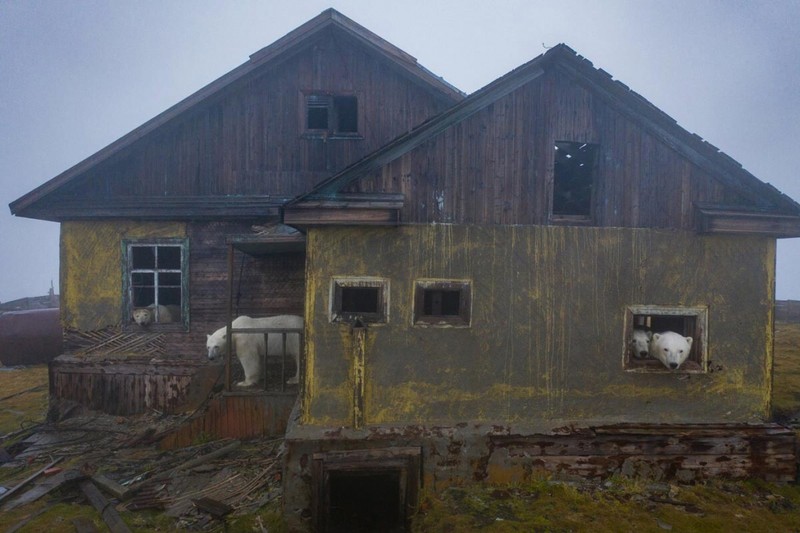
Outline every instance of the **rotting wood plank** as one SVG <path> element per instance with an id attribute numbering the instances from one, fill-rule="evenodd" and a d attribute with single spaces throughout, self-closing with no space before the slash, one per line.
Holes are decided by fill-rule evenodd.
<path id="1" fill-rule="evenodd" d="M 21 495 L 16 499 L 7 503 L 4 510 L 9 511 L 21 506 L 34 502 L 52 491 L 68 483 L 81 479 L 83 477 L 77 470 L 66 470 L 58 473 L 47 479 Z"/>
<path id="2" fill-rule="evenodd" d="M 44 473 L 47 469 L 51 468 L 60 462 L 65 458 L 63 457 L 59 457 L 53 460 L 53 461 L 22 481 L 14 487 L 5 493 L 0 496 L 0 503 L 7 499 L 11 496 L 17 492 L 23 487 Z"/>
<path id="3" fill-rule="evenodd" d="M 101 515 L 104 521 L 112 533 L 131 533 L 131 531 L 122 519 L 114 507 L 102 494 L 97 487 L 93 484 L 91 480 L 85 480 L 80 483 L 80 488 L 95 508 Z"/>

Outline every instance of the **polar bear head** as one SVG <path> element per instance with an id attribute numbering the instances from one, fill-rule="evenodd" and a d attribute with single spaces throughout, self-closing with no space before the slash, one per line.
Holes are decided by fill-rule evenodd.
<path id="1" fill-rule="evenodd" d="M 665 366 L 671 370 L 677 370 L 689 357 L 693 340 L 692 337 L 686 337 L 674 332 L 668 331 L 660 334 L 653 334 L 650 349 L 650 355 L 662 362 Z"/>
<path id="2" fill-rule="evenodd" d="M 633 334 L 630 340 L 630 349 L 633 356 L 638 359 L 648 358 L 650 352 L 650 345 L 652 338 L 652 332 L 641 329 L 634 329 Z"/>
<path id="3" fill-rule="evenodd" d="M 223 354 L 225 350 L 226 338 L 226 327 L 223 327 L 213 333 L 214 334 L 207 335 L 208 360 L 215 360 Z"/>
<path id="4" fill-rule="evenodd" d="M 151 309 L 147 308 L 137 308 L 133 310 L 133 319 L 139 326 L 144 327 L 150 325 L 153 321 L 153 313 Z"/>

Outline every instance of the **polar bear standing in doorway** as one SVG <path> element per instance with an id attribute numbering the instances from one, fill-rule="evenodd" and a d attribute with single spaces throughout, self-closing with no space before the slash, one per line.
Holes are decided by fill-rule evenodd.
<path id="1" fill-rule="evenodd" d="M 235 385 L 242 387 L 250 387 L 259 383 L 262 378 L 266 355 L 281 355 L 283 348 L 283 335 L 276 333 L 267 334 L 268 340 L 265 344 L 265 335 L 257 333 L 233 333 L 233 347 L 244 371 L 245 379 Z M 232 322 L 232 329 L 303 329 L 303 318 L 295 315 L 280 315 L 266 318 L 253 318 L 246 316 L 240 316 Z M 207 336 L 208 359 L 215 360 L 224 353 L 226 340 L 226 326 Z M 294 377 L 287 380 L 287 384 L 297 384 L 299 380 L 299 366 L 300 336 L 295 333 L 286 334 L 286 354 L 294 357 L 296 368 Z"/>

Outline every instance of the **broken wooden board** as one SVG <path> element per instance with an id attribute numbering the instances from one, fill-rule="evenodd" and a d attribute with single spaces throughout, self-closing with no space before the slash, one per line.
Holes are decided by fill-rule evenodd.
<path id="1" fill-rule="evenodd" d="M 91 480 L 85 480 L 80 483 L 81 489 L 94 507 L 101 515 L 104 521 L 112 533 L 131 533 L 131 531 L 122 519 L 114 507 L 102 494 L 97 487 L 93 484 Z"/>
<path id="2" fill-rule="evenodd" d="M 58 473 L 46 479 L 18 497 L 18 498 L 9 502 L 4 509 L 7 511 L 12 510 L 20 506 L 29 504 L 44 496 L 52 491 L 65 485 L 83 478 L 84 477 L 78 470 L 66 470 Z"/>

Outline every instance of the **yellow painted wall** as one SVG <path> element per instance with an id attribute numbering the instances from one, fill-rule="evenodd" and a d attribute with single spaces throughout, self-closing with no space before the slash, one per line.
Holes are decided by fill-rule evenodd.
<path id="1" fill-rule="evenodd" d="M 123 277 L 122 254 L 122 240 L 127 239 L 186 237 L 186 228 L 184 223 L 116 221 L 93 222 L 62 222 L 61 227 L 61 297 L 62 319 L 64 327 L 82 330 L 95 330 L 120 323 L 122 319 Z"/>
<path id="2" fill-rule="evenodd" d="M 305 424 L 350 426 L 353 412 L 353 350 L 349 326 L 329 322 L 331 278 L 342 276 L 377 276 L 390 280 L 388 324 L 370 326 L 367 333 L 365 417 L 367 425 L 429 424 L 477 421 L 552 426 L 552 421 L 711 422 L 760 420 L 767 415 L 769 396 L 775 241 L 767 238 L 707 235 L 652 229 L 515 226 L 418 225 L 395 228 L 320 228 L 309 231 L 307 245 L 307 375 L 304 420 Z M 708 354 L 715 371 L 707 374 L 635 374 L 622 370 L 624 314 L 627 305 L 708 306 Z M 472 279 L 472 325 L 468 329 L 412 327 L 413 281 L 421 278 Z"/>

